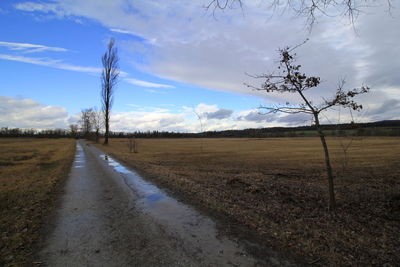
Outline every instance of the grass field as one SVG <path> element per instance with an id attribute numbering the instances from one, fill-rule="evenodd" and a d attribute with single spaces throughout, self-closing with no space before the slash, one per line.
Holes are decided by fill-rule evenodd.
<path id="1" fill-rule="evenodd" d="M 351 140 L 344 138 L 328 138 L 334 168 L 338 208 L 336 214 L 327 212 L 327 182 L 325 176 L 322 149 L 318 138 L 233 139 L 137 139 L 139 153 L 129 153 L 128 139 L 111 139 L 109 147 L 99 146 L 133 167 L 146 177 L 178 193 L 184 198 L 195 204 L 209 209 L 228 218 L 231 223 L 244 226 L 254 233 L 266 244 L 280 249 L 316 265 L 383 265 L 393 266 L 400 263 L 400 139 L 387 137 L 370 137 L 353 139 L 345 158 L 343 148 Z"/>
<path id="2" fill-rule="evenodd" d="M 57 193 L 68 174 L 75 152 L 75 139 L 41 139 L 19 138 L 2 138 L 0 142 L 0 230 L 0 266 L 31 266 L 30 257 L 32 253 L 33 246 L 39 237 L 41 227 L 55 204 Z"/>

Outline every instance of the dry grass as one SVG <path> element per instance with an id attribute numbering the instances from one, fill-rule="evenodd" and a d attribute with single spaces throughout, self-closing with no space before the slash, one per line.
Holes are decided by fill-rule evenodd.
<path id="1" fill-rule="evenodd" d="M 400 262 L 400 139 L 379 137 L 354 140 L 348 152 L 347 169 L 343 169 L 343 151 L 340 144 L 349 141 L 345 139 L 333 138 L 328 139 L 334 168 L 338 207 L 336 215 L 329 213 L 326 208 L 327 186 L 324 170 L 322 149 L 318 138 L 237 139 L 203 139 L 205 152 L 201 153 L 201 139 L 138 139 L 139 153 L 129 153 L 128 139 L 111 139 L 110 146 L 102 148 L 133 167 L 149 178 L 175 191 L 195 203 L 224 215 L 234 223 L 247 226 L 268 245 L 277 247 L 317 265 L 379 265 L 386 264 L 394 266 Z"/>
<path id="2" fill-rule="evenodd" d="M 35 241 L 39 238 L 40 230 L 45 218 L 54 206 L 57 192 L 68 173 L 75 153 L 75 141 L 71 139 L 39 139 L 17 138 L 2 138 L 0 142 L 0 228 L 1 235 L 0 250 L 0 265 L 12 266 L 31 265 L 29 261 Z"/>

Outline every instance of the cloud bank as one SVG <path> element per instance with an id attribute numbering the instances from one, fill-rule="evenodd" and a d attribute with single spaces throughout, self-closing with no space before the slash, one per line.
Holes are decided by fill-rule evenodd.
<path id="1" fill-rule="evenodd" d="M 44 105 L 31 99 L 21 98 L 13 98 L 2 96 L 0 96 L 0 127 L 19 128 L 53 129 L 58 128 L 67 128 L 68 111 L 65 108 L 56 106 Z"/>
<path id="2" fill-rule="evenodd" d="M 167 108 L 131 105 L 131 111 L 123 112 L 112 112 L 110 124 L 112 131 L 132 132 L 137 131 L 163 131 L 186 132 L 215 131 L 234 129 L 259 128 L 269 127 L 288 126 L 310 125 L 311 119 L 309 115 L 303 114 L 290 115 L 276 114 L 264 114 L 259 110 L 247 110 L 235 111 L 204 103 L 200 103 L 193 108 L 183 107 L 177 111 Z M 19 128 L 53 129 L 57 128 L 68 129 L 69 124 L 79 123 L 80 114 L 69 114 L 64 107 L 45 105 L 34 100 L 25 98 L 15 98 L 0 96 L 0 127 Z M 395 109 L 400 108 L 400 101 L 391 100 L 364 113 L 365 121 L 378 120 L 384 118 L 396 119 L 400 118 Z M 355 113 L 351 116 L 346 110 L 340 113 L 336 110 L 327 116 L 322 116 L 321 123 L 337 123 L 356 118 L 357 122 L 362 122 Z M 332 120 L 326 120 L 328 116 Z"/>
<path id="3" fill-rule="evenodd" d="M 281 14 L 279 10 L 272 14 L 267 2 L 245 1 L 244 10 L 234 9 L 218 13 L 216 18 L 202 8 L 207 1 L 200 0 L 194 1 L 172 0 L 160 1 L 153 0 L 143 1 L 118 0 L 114 1 L 99 0 L 95 1 L 59 0 L 50 2 L 24 2 L 14 5 L 17 10 L 51 16 L 60 19 L 71 19 L 82 18 L 96 21 L 114 32 L 136 35 L 149 42 L 131 42 L 146 63 L 136 66 L 141 70 L 156 76 L 207 88 L 245 94 L 253 94 L 262 97 L 265 105 L 288 100 L 292 103 L 300 100 L 294 95 L 287 97 L 280 94 L 266 95 L 262 93 L 249 90 L 243 83 L 258 85 L 263 81 L 253 79 L 244 73 L 261 74 L 276 70 L 277 49 L 289 45 L 293 46 L 303 42 L 306 38 L 310 38 L 309 42 L 297 49 L 297 57 L 305 72 L 311 75 L 320 76 L 323 81 L 319 89 L 307 91 L 308 96 L 316 103 L 332 95 L 340 79 L 345 78 L 347 87 L 351 89 L 365 84 L 371 87 L 374 92 L 362 98 L 366 110 L 375 110 L 380 113 L 373 116 L 366 112 L 363 118 L 379 118 L 383 119 L 396 118 L 393 114 L 399 112 L 397 104 L 391 107 L 397 111 L 393 113 L 376 108 L 393 99 L 400 100 L 400 79 L 397 71 L 400 67 L 400 50 L 398 49 L 400 21 L 398 11 L 394 10 L 393 17 L 385 13 L 386 3 L 378 3 L 365 14 L 360 14 L 353 29 L 345 17 L 321 17 L 310 34 L 305 28 L 303 20 L 296 18 L 289 12 Z M 266 121 L 253 112 L 241 116 L 239 121 L 256 123 Z M 296 122 L 293 117 L 280 122 L 293 124 L 304 122 L 306 118 L 298 117 Z M 223 115 L 217 115 L 220 127 L 225 123 Z M 237 122 L 233 122 L 232 127 L 239 127 Z M 152 87 L 150 82 L 146 87 Z M 138 84 L 136 80 L 130 82 Z"/>

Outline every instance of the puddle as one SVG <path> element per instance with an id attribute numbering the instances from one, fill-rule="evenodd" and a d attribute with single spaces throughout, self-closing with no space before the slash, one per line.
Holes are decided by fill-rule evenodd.
<path id="1" fill-rule="evenodd" d="M 113 158 L 107 155 L 101 155 L 100 157 L 107 162 L 107 164 L 120 174 L 125 184 L 134 192 L 139 196 L 136 204 L 145 212 L 163 220 L 168 221 L 170 225 L 194 225 L 190 222 L 191 220 L 198 222 L 199 218 L 203 217 L 193 209 L 169 196 L 168 194 L 151 183 L 144 180 L 134 171 L 130 170 L 118 162 Z M 178 218 L 185 218 L 184 220 Z M 196 220 L 193 220 L 194 216 Z"/>
<path id="2" fill-rule="evenodd" d="M 82 147 L 81 146 L 79 142 L 77 142 L 76 149 L 75 160 L 74 158 L 73 168 L 84 168 L 85 166 L 85 155 Z"/>
<path id="3" fill-rule="evenodd" d="M 217 230 L 215 222 L 208 217 L 202 215 L 193 208 L 178 201 L 170 196 L 164 191 L 149 182 L 142 179 L 140 175 L 124 166 L 108 155 L 103 154 L 99 156 L 115 171 L 119 173 L 122 180 L 127 187 L 138 197 L 135 204 L 138 209 L 162 224 L 172 233 L 181 237 L 182 241 L 188 243 L 188 247 L 193 247 L 193 244 L 203 252 L 197 256 L 208 255 L 217 259 L 227 259 L 233 263 L 240 265 L 245 262 L 248 264 L 249 259 L 243 248 L 233 239 L 220 235 Z"/>
<path id="4" fill-rule="evenodd" d="M 107 164 L 113 168 L 116 171 L 124 175 L 124 181 L 127 186 L 132 190 L 133 190 L 140 195 L 142 201 L 146 202 L 151 203 L 161 200 L 167 197 L 165 192 L 161 191 L 159 188 L 144 180 L 135 172 L 130 170 L 121 164 L 111 157 L 107 155 L 101 155 L 100 157 L 107 162 Z"/>

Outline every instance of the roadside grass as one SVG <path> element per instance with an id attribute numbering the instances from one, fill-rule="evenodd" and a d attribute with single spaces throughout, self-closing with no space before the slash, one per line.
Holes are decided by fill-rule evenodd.
<path id="1" fill-rule="evenodd" d="M 38 241 L 41 228 L 46 218 L 54 207 L 57 194 L 69 172 L 75 152 L 75 139 L 44 139 L 22 138 L 1 138 L 0 143 L 0 231 L 0 266 L 32 266 L 31 258 L 34 244 Z"/>
<path id="2" fill-rule="evenodd" d="M 334 170 L 338 208 L 335 215 L 327 211 L 327 184 L 324 167 L 322 149 L 318 138 L 218 139 L 137 139 L 139 153 L 129 153 L 128 139 L 111 139 L 109 146 L 98 146 L 137 170 L 146 177 L 176 192 L 193 203 L 209 209 L 228 218 L 232 224 L 237 224 L 245 227 L 257 235 L 259 240 L 268 246 L 275 247 L 301 258 L 314 265 L 381 265 L 394 266 L 400 262 L 400 138 L 382 137 L 366 137 L 354 139 L 347 153 L 347 161 L 344 163 L 344 154 L 341 144 L 350 141 L 345 138 L 328 138 Z M 203 153 L 200 149 L 203 141 Z"/>

